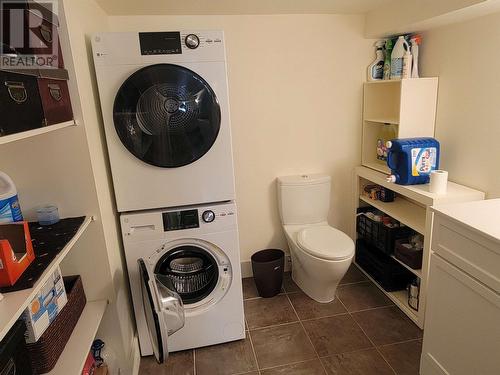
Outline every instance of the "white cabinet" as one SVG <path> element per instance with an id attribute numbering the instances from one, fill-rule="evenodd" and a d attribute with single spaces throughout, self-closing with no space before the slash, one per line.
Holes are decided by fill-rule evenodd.
<path id="1" fill-rule="evenodd" d="M 423 348 L 421 362 L 421 375 L 441 375 L 445 374 L 460 375 L 480 374 L 485 375 L 496 375 L 500 373 L 500 229 L 498 225 L 500 218 L 500 199 L 433 207 L 435 215 L 432 245 Z"/>
<path id="2" fill-rule="evenodd" d="M 385 162 L 377 159 L 377 141 L 383 132 L 384 127 L 390 128 L 396 138 L 405 138 L 426 136 L 434 137 L 434 130 L 437 99 L 438 77 L 427 78 L 392 80 L 368 82 L 364 84 L 364 96 L 362 152 L 362 164 L 366 166 L 385 173 L 389 172 Z"/>

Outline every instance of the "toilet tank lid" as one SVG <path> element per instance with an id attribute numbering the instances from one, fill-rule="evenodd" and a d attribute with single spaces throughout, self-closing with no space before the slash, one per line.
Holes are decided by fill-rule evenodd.
<path id="1" fill-rule="evenodd" d="M 296 175 L 284 176 L 278 177 L 278 183 L 283 186 L 288 185 L 305 185 L 325 183 L 331 181 L 331 176 L 324 174 L 304 174 L 300 175 Z"/>

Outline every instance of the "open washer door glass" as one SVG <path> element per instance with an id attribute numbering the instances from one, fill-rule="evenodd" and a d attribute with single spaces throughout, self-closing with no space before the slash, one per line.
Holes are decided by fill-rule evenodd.
<path id="1" fill-rule="evenodd" d="M 168 337 L 184 326 L 184 310 L 181 298 L 173 289 L 171 282 L 160 275 L 152 275 L 144 263 L 143 259 L 139 259 L 138 262 L 141 281 L 141 287 L 145 317 L 154 354 L 159 363 L 163 363 L 168 358 Z"/>
<path id="2" fill-rule="evenodd" d="M 207 153 L 215 142 L 220 129 L 221 111 L 215 93 L 206 81 L 196 73 L 184 67 L 172 64 L 155 64 L 141 69 L 132 74 L 121 86 L 115 98 L 113 116 L 116 131 L 122 143 L 134 156 L 151 165 L 169 168 L 180 167 L 194 162 Z"/>

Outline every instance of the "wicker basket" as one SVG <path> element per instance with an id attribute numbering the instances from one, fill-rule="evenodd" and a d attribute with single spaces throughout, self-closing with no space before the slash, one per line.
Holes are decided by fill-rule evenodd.
<path id="1" fill-rule="evenodd" d="M 83 287 L 82 281 L 80 276 L 67 276 L 64 280 L 68 301 L 56 318 L 42 335 L 37 342 L 30 344 L 26 344 L 31 357 L 33 373 L 38 374 L 47 373 L 53 369 L 57 362 L 78 321 L 86 303 L 86 298 Z"/>

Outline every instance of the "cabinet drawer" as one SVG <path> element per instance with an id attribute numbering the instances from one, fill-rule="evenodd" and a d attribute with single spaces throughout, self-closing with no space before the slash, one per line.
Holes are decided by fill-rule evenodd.
<path id="1" fill-rule="evenodd" d="M 438 213 L 435 213 L 434 218 L 432 241 L 432 250 L 448 261 L 490 287 L 497 292 L 500 292 L 500 244 L 466 225 L 460 223 Z"/>

